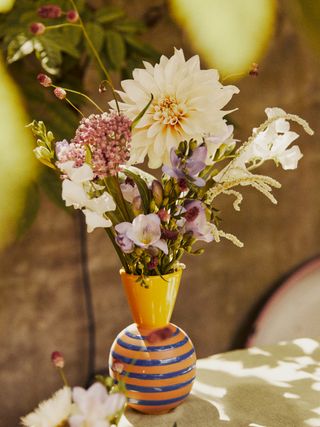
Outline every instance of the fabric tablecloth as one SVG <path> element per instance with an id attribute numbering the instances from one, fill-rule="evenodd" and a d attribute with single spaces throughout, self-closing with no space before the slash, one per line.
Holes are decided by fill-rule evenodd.
<path id="1" fill-rule="evenodd" d="M 179 406 L 170 413 L 163 415 L 154 416 L 140 414 L 128 408 L 120 423 L 120 427 L 173 427 L 175 422 L 177 427 L 214 427 L 218 426 L 237 427 L 298 427 L 303 426 L 320 427 L 320 342 L 309 338 L 302 338 L 295 340 L 261 348 L 253 347 L 249 349 L 229 352 L 198 360 L 196 380 L 191 395 Z"/>

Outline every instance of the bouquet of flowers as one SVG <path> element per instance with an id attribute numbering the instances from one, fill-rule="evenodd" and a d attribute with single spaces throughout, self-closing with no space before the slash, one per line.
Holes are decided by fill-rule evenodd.
<path id="1" fill-rule="evenodd" d="M 63 381 L 64 387 L 58 390 L 50 399 L 39 404 L 35 411 L 21 418 L 22 425 L 28 427 L 41 427 L 45 426 L 52 427 L 81 427 L 85 426 L 98 427 L 108 427 L 112 425 L 117 425 L 124 411 L 126 403 L 125 388 L 121 381 L 116 385 L 111 377 L 97 376 L 97 381 L 87 389 L 80 387 L 71 388 L 68 384 L 64 371 L 64 360 L 63 355 L 56 351 L 52 353 L 51 359 L 54 365 L 59 371 Z"/>
<path id="2" fill-rule="evenodd" d="M 143 68 L 133 70 L 133 79 L 121 81 L 123 90 L 117 92 L 121 102 L 116 99 L 110 102 L 110 110 L 106 111 L 94 103 L 98 112 L 82 118 L 72 140 L 55 141 L 52 133 L 47 131 L 43 122 L 32 122 L 31 127 L 36 136 L 38 147 L 34 150 L 37 158 L 60 174 L 62 181 L 62 197 L 67 205 L 83 211 L 89 232 L 99 227 L 104 228 L 110 238 L 126 272 L 139 276 L 142 284 L 144 276 L 168 274 L 178 268 L 184 253 L 201 254 L 204 248 L 193 249 L 196 241 L 219 242 L 222 237 L 231 240 L 236 246 L 243 246 L 237 237 L 219 228 L 219 219 L 214 204 L 217 197 L 222 194 L 234 196 L 233 208 L 238 211 L 243 197 L 236 187 L 251 186 L 265 195 L 272 203 L 276 203 L 271 188 L 280 188 L 280 183 L 271 177 L 258 174 L 254 171 L 269 159 L 285 169 L 295 169 L 302 155 L 298 145 L 289 146 L 299 135 L 290 129 L 290 121 L 298 122 L 309 135 L 313 133 L 308 124 L 296 115 L 288 114 L 280 108 L 266 108 L 267 118 L 241 146 L 234 137 L 233 128 L 224 117 L 228 112 L 221 110 L 238 91 L 237 87 L 231 85 L 225 86 L 220 84 L 217 70 L 201 70 L 198 55 L 186 60 L 183 51 L 175 49 L 173 56 L 169 58 L 162 56 L 159 63 L 154 66 L 145 62 Z M 68 90 L 54 85 L 48 76 L 40 74 L 37 78 L 44 87 L 54 87 L 54 93 L 58 98 L 68 100 Z M 159 179 L 132 165 L 141 164 L 146 160 L 150 169 L 160 169 L 162 175 Z"/>

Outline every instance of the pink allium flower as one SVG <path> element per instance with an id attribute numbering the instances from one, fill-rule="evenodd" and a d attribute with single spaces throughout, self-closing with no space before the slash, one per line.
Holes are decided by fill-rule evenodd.
<path id="1" fill-rule="evenodd" d="M 116 175 L 120 170 L 120 166 L 126 163 L 129 157 L 129 143 L 131 139 L 131 120 L 125 116 L 114 113 L 104 113 L 100 114 L 93 114 L 86 118 L 82 119 L 72 142 L 76 144 L 84 145 L 89 145 L 92 155 L 92 165 L 94 173 L 99 177 Z"/>
<path id="2" fill-rule="evenodd" d="M 45 25 L 40 22 L 36 23 L 32 23 L 29 28 L 30 32 L 35 35 L 40 35 L 44 33 L 46 28 Z"/>
<path id="3" fill-rule="evenodd" d="M 74 161 L 74 167 L 80 167 L 84 164 L 85 160 L 85 147 L 78 143 L 70 143 L 70 145 L 66 139 L 62 141 L 58 141 L 55 145 L 55 149 L 57 157 L 60 163 L 64 163 L 68 161 Z"/>
<path id="4" fill-rule="evenodd" d="M 40 17 L 43 18 L 53 19 L 58 18 L 61 16 L 62 12 L 61 7 L 57 5 L 53 4 L 50 4 L 46 5 L 40 6 L 37 12 Z"/>

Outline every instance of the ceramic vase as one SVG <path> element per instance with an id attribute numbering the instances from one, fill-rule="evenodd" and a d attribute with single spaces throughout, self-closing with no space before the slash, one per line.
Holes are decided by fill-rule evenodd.
<path id="1" fill-rule="evenodd" d="M 110 375 L 117 380 L 121 379 L 126 385 L 129 406 L 141 412 L 149 414 L 159 414 L 168 412 L 183 402 L 190 393 L 195 376 L 196 355 L 192 342 L 185 332 L 170 322 L 180 283 L 182 270 L 162 276 L 147 276 L 144 287 L 137 281 L 138 276 L 130 275 L 121 269 L 120 274 L 131 311 L 135 323 L 127 327 L 116 337 L 110 352 L 109 363 Z"/>

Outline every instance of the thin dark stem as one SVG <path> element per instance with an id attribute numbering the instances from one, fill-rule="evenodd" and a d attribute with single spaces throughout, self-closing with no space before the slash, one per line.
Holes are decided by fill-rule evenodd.
<path id="1" fill-rule="evenodd" d="M 120 113 L 118 102 L 113 84 L 109 73 L 103 63 L 98 52 L 97 51 L 93 43 L 88 34 L 84 24 L 78 10 L 74 0 L 69 0 L 72 5 L 72 6 L 77 12 L 79 16 L 79 24 L 83 32 L 83 34 L 87 42 L 101 69 L 106 77 L 106 79 L 111 89 L 118 113 Z"/>
<path id="2" fill-rule="evenodd" d="M 95 372 L 95 362 L 96 348 L 95 343 L 96 339 L 95 320 L 93 302 L 88 264 L 87 239 L 87 233 L 86 226 L 83 213 L 79 211 L 78 219 L 79 217 L 80 231 L 80 256 L 81 262 L 82 282 L 85 301 L 85 306 L 87 318 L 88 344 L 88 354 L 87 377 L 87 384 L 88 386 Z"/>

